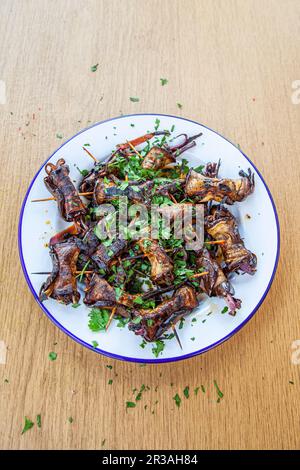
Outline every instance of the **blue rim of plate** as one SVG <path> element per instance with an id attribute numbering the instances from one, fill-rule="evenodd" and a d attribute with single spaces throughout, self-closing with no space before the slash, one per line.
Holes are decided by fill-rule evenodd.
<path id="1" fill-rule="evenodd" d="M 76 336 L 59 323 L 39 300 L 38 296 L 30 280 L 24 261 L 22 246 L 22 224 L 25 206 L 32 187 L 36 179 L 47 163 L 58 151 L 77 136 L 90 129 L 104 123 L 130 117 L 143 116 L 161 116 L 175 119 L 179 119 L 199 125 L 216 134 L 231 144 L 237 149 L 236 145 L 225 137 L 214 130 L 196 121 L 178 116 L 158 113 L 138 113 L 119 116 L 98 122 L 82 130 L 63 143 L 60 147 L 58 147 L 42 165 L 32 180 L 27 191 L 21 207 L 18 230 L 18 244 L 20 261 L 26 281 L 32 293 L 35 300 L 43 311 L 56 326 L 76 342 L 99 354 L 115 359 L 132 362 L 141 363 L 165 363 L 185 360 L 204 353 L 220 345 L 232 337 L 248 323 L 262 304 L 268 293 L 274 279 L 278 264 L 280 251 L 280 231 L 279 220 L 276 207 L 273 198 L 269 189 L 261 174 L 251 160 L 239 149 L 240 152 L 255 170 L 264 185 L 270 199 L 275 217 L 277 233 L 277 249 L 275 262 L 269 282 L 263 295 L 256 306 L 244 321 L 230 333 L 216 342 L 201 349 L 185 355 L 167 358 L 151 359 L 136 358 L 124 356 L 108 352 L 94 347 Z"/>

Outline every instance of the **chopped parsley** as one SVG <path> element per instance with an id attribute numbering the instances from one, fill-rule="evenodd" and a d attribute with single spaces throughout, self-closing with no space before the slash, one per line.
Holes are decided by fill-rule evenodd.
<path id="1" fill-rule="evenodd" d="M 194 393 L 196 397 L 198 394 L 198 390 L 199 392 L 200 387 L 196 387 L 194 390 Z"/>
<path id="2" fill-rule="evenodd" d="M 74 308 L 78 308 L 81 304 L 77 303 L 76 304 L 72 304 L 73 309 Z"/>
<path id="3" fill-rule="evenodd" d="M 131 102 L 139 102 L 139 98 L 137 97 L 131 97 L 129 98 Z"/>
<path id="4" fill-rule="evenodd" d="M 109 385 L 112 385 L 113 381 L 111 378 L 108 382 Z"/>
<path id="5" fill-rule="evenodd" d="M 176 394 L 173 398 L 173 399 L 175 402 L 177 407 L 179 408 L 181 404 L 181 399 L 179 395 L 178 394 L 177 392 Z"/>
<path id="6" fill-rule="evenodd" d="M 93 342 L 92 340 L 92 344 L 94 348 L 97 348 L 99 346 L 98 342 L 94 340 Z"/>
<path id="7" fill-rule="evenodd" d="M 40 428 L 41 428 L 41 414 L 38 414 L 36 417 L 37 426 Z"/>
<path id="8" fill-rule="evenodd" d="M 221 313 L 223 314 L 227 312 L 228 311 L 228 307 L 226 306 L 222 309 Z"/>
<path id="9" fill-rule="evenodd" d="M 63 138 L 63 134 L 59 133 L 56 133 L 56 138 L 61 139 Z"/>
<path id="10" fill-rule="evenodd" d="M 96 64 L 91 66 L 90 70 L 92 71 L 90 72 L 96 72 L 98 68 L 99 64 L 99 63 Z"/>
<path id="11" fill-rule="evenodd" d="M 109 365 L 106 365 L 106 369 L 107 368 L 111 370 L 112 370 L 113 366 Z"/>
<path id="12" fill-rule="evenodd" d="M 201 389 L 204 394 L 206 391 L 204 385 L 201 385 Z"/>
<path id="13" fill-rule="evenodd" d="M 160 123 L 160 119 L 156 118 L 155 120 L 155 124 L 154 129 L 157 130 L 158 130 Z"/>
<path id="14" fill-rule="evenodd" d="M 223 398 L 224 395 L 219 388 L 217 383 L 215 379 L 214 381 L 214 385 L 217 391 L 218 396 L 220 399 Z"/>
<path id="15" fill-rule="evenodd" d="M 155 345 L 152 349 L 152 352 L 157 359 L 159 355 L 164 349 L 165 345 L 163 341 L 159 340 L 157 340 L 156 342 L 155 340 Z"/>
<path id="16" fill-rule="evenodd" d="M 34 425 L 34 424 L 31 420 L 26 417 L 25 418 L 25 423 L 21 434 L 23 435 L 26 432 L 31 429 Z"/>
<path id="17" fill-rule="evenodd" d="M 57 358 L 57 353 L 52 351 L 52 352 L 49 353 L 49 356 L 48 356 L 51 361 L 55 361 Z"/>
<path id="18" fill-rule="evenodd" d="M 142 393 L 146 390 L 146 387 L 143 383 L 137 395 L 135 400 L 137 401 L 141 401 L 140 400 L 142 396 Z M 149 387 L 147 388 L 148 390 L 149 388 Z"/>
<path id="19" fill-rule="evenodd" d="M 193 170 L 197 172 L 198 173 L 202 173 L 204 168 L 205 168 L 205 165 L 200 165 L 198 166 L 193 168 Z"/>
<path id="20" fill-rule="evenodd" d="M 178 108 L 181 109 L 183 108 L 181 107 L 183 107 L 181 103 L 178 102 L 176 103 Z"/>
<path id="21" fill-rule="evenodd" d="M 136 407 L 136 403 L 128 401 L 126 403 L 126 408 L 134 408 Z"/>
<path id="22" fill-rule="evenodd" d="M 168 82 L 168 79 L 164 78 L 160 78 L 161 86 L 165 86 Z"/>
<path id="23" fill-rule="evenodd" d="M 184 396 L 188 399 L 189 397 L 189 386 L 186 386 L 183 391 Z"/>
<path id="24" fill-rule="evenodd" d="M 68 422 L 72 424 L 74 420 L 72 419 L 74 418 L 70 417 L 68 418 Z"/>
<path id="25" fill-rule="evenodd" d="M 108 322 L 110 315 L 107 309 L 93 308 L 90 312 L 88 316 L 89 316 L 89 320 L 88 325 L 91 330 L 91 331 L 96 332 L 105 330 L 105 328 Z"/>

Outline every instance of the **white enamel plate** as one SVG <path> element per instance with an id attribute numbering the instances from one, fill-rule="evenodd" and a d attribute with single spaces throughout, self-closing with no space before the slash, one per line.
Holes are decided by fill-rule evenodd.
<path id="1" fill-rule="evenodd" d="M 55 201 L 40 203 L 31 203 L 32 199 L 45 198 L 50 196 L 43 182 L 45 162 L 32 181 L 25 197 L 21 211 L 19 227 L 19 248 L 21 262 L 25 277 L 34 297 L 48 317 L 63 331 L 79 343 L 99 353 L 118 359 L 140 362 L 165 362 L 179 360 L 203 353 L 228 339 L 247 323 L 261 305 L 269 290 L 275 274 L 279 255 L 279 225 L 275 206 L 267 186 L 259 172 L 247 157 L 233 144 L 212 130 L 196 122 L 169 115 L 140 114 L 124 116 L 98 123 L 74 136 L 53 153 L 47 161 L 55 163 L 60 158 L 64 158 L 69 166 L 72 179 L 78 184 L 82 177 L 76 167 L 83 169 L 92 169 L 93 163 L 81 148 L 88 143 L 91 151 L 99 160 L 103 160 L 117 144 L 130 140 L 153 130 L 156 118 L 160 120 L 160 129 L 170 129 L 174 126 L 173 136 L 184 133 L 192 136 L 202 131 L 203 135 L 197 142 L 197 146 L 184 153 L 191 166 L 197 166 L 221 158 L 220 176 L 237 179 L 239 170 L 251 168 L 255 175 L 255 192 L 244 201 L 230 207 L 239 222 L 239 229 L 247 247 L 257 255 L 257 273 L 253 276 L 246 275 L 235 276 L 232 282 L 235 289 L 235 297 L 242 299 L 242 307 L 235 316 L 221 313 L 225 305 L 222 299 L 214 298 L 203 300 L 195 311 L 187 317 L 183 328 L 178 330 L 183 348 L 182 351 L 175 339 L 165 341 L 165 349 L 155 358 L 152 352 L 153 344 L 149 343 L 145 348 L 141 348 L 142 339 L 127 329 L 117 327 L 114 320 L 107 332 L 92 332 L 88 326 L 88 314 L 90 310 L 81 302 L 78 308 L 63 305 L 51 299 L 41 304 L 38 299 L 40 287 L 46 276 L 31 274 L 35 272 L 47 272 L 53 270 L 47 246 L 47 243 L 52 235 L 69 225 L 63 221 L 59 215 Z M 98 344 L 96 349 L 92 344 L 95 340 Z"/>

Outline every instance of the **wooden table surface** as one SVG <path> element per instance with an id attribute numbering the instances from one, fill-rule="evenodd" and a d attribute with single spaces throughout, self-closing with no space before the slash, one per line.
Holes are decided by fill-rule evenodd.
<path id="1" fill-rule="evenodd" d="M 295 449 L 300 443 L 300 366 L 292 363 L 292 342 L 300 338 L 299 305 L 299 213 L 300 95 L 291 88 L 300 77 L 300 2 L 296 0 L 58 0 L 2 0 L 0 6 L 0 59 L 1 173 L 1 292 L 0 339 L 3 349 L 7 348 L 6 363 L 0 365 L 0 447 L 14 449 L 235 449 Z M 281 259 L 275 281 L 263 305 L 248 325 L 229 341 L 206 354 L 183 362 L 142 367 L 101 357 L 75 343 L 54 326 L 39 309 L 27 287 L 18 259 L 17 230 L 19 211 L 26 189 L 39 166 L 62 141 L 55 135 L 62 134 L 65 140 L 91 123 L 118 115 L 139 112 L 169 113 L 199 120 L 240 145 L 262 172 L 273 194 L 280 217 L 282 242 Z M 133 398 L 132 391 L 144 384 L 150 387 L 136 408 L 126 411 L 125 402 Z M 21 437 L 25 415 L 34 421 L 39 413 L 42 418 L 42 428 L 35 426 Z M 190 386 L 191 396 L 177 409 L 172 398 L 177 391 L 182 397 L 185 386 Z M 224 398 L 217 404 L 214 379 L 224 394 Z M 193 389 L 203 384 L 207 391 L 194 396 Z M 50 351 L 57 351 L 57 360 L 52 362 L 47 358 Z M 129 96 L 139 96 L 139 103 L 130 103 Z M 162 87 L 159 80 L 163 77 L 170 81 Z M 91 66 L 98 63 L 98 71 L 91 72 Z"/>

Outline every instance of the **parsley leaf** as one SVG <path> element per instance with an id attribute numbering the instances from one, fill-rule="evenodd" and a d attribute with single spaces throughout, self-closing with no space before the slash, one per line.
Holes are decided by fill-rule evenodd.
<path id="1" fill-rule="evenodd" d="M 164 78 L 160 78 L 161 86 L 163 86 L 167 84 L 168 83 L 168 79 Z"/>
<path id="2" fill-rule="evenodd" d="M 131 97 L 129 98 L 131 102 L 139 102 L 139 98 L 137 97 Z"/>
<path id="3" fill-rule="evenodd" d="M 217 393 L 219 398 L 223 398 L 224 395 L 219 388 L 217 383 L 215 379 L 214 381 L 214 385 L 217 391 Z"/>
<path id="4" fill-rule="evenodd" d="M 175 401 L 177 407 L 179 408 L 181 404 L 181 399 L 179 395 L 178 394 L 177 392 L 176 394 L 173 398 Z"/>
<path id="5" fill-rule="evenodd" d="M 156 342 L 155 340 L 155 345 L 152 349 L 152 352 L 157 359 L 159 355 L 164 349 L 165 345 L 163 341 L 159 340 L 157 340 Z"/>
<path id="6" fill-rule="evenodd" d="M 24 427 L 21 434 L 23 435 L 26 431 L 30 430 L 34 425 L 34 424 L 31 420 L 26 417 L 25 418 L 25 422 Z"/>
<path id="7" fill-rule="evenodd" d="M 108 322 L 110 315 L 107 309 L 105 309 L 93 308 L 90 312 L 88 316 L 89 316 L 89 320 L 88 325 L 90 329 L 94 332 L 102 331 L 106 329 L 105 328 Z"/>
<path id="8" fill-rule="evenodd" d="M 36 417 L 37 426 L 40 428 L 41 428 L 41 414 L 38 414 Z"/>
<path id="9" fill-rule="evenodd" d="M 132 408 L 136 407 L 136 403 L 128 401 L 126 403 L 126 408 Z"/>
<path id="10" fill-rule="evenodd" d="M 48 356 L 51 361 L 55 361 L 57 358 L 57 353 L 55 352 L 50 352 L 49 355 L 50 356 Z"/>
<path id="11" fill-rule="evenodd" d="M 205 168 L 205 165 L 200 165 L 198 166 L 193 168 L 193 170 L 197 172 L 198 173 L 202 173 L 204 168 Z"/>
<path id="12" fill-rule="evenodd" d="M 96 64 L 92 66 L 91 66 L 90 70 L 91 68 L 91 72 L 96 72 L 98 68 L 99 64 L 98 62 L 97 64 Z"/>
<path id="13" fill-rule="evenodd" d="M 189 397 L 189 386 L 186 386 L 184 390 L 183 391 L 184 396 L 188 399 Z"/>

